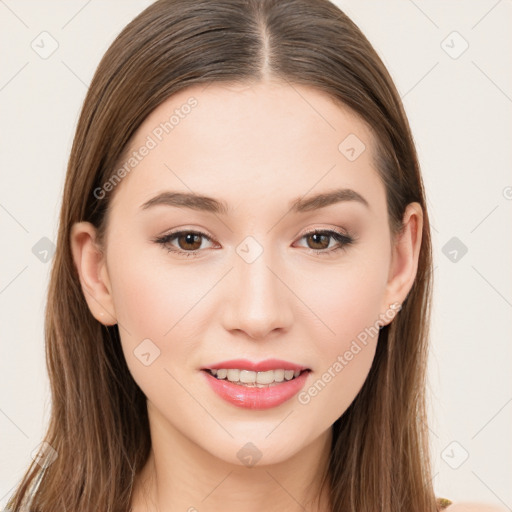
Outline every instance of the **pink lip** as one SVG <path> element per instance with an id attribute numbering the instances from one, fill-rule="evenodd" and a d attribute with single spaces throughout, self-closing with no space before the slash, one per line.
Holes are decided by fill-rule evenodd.
<path id="1" fill-rule="evenodd" d="M 297 378 L 272 385 L 266 388 L 248 387 L 230 382 L 226 380 L 220 380 L 215 377 L 206 370 L 200 371 L 206 378 L 208 383 L 211 387 L 221 398 L 234 405 L 242 408 L 263 410 L 278 406 L 295 396 L 304 386 L 310 372 L 306 371 L 302 372 Z"/>
<path id="2" fill-rule="evenodd" d="M 211 369 L 241 369 L 253 371 L 264 371 L 280 369 L 289 370 L 298 370 L 302 371 L 308 369 L 307 367 L 282 360 L 276 359 L 269 359 L 259 362 L 253 362 L 246 359 L 238 359 L 234 360 L 224 361 L 203 367 L 202 370 Z"/>

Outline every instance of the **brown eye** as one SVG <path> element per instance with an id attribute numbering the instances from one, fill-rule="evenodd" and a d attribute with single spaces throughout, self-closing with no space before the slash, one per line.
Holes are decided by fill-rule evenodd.
<path id="1" fill-rule="evenodd" d="M 307 248 L 314 253 L 320 255 L 326 255 L 333 254 L 340 250 L 344 250 L 356 240 L 351 236 L 332 230 L 315 230 L 302 236 L 301 239 L 306 239 Z M 335 243 L 331 245 L 331 238 Z"/>
<path id="2" fill-rule="evenodd" d="M 312 245 L 310 245 L 310 249 L 320 250 L 327 249 L 329 245 L 331 236 L 317 233 L 313 233 L 305 236 L 308 241 L 312 241 Z"/>
<path id="3" fill-rule="evenodd" d="M 209 236 L 201 232 L 189 231 L 178 231 L 153 240 L 159 244 L 160 244 L 170 252 L 172 252 L 178 255 L 183 255 L 188 257 L 193 256 L 198 256 L 201 252 L 201 247 L 205 239 L 210 242 L 212 241 Z"/>
<path id="4" fill-rule="evenodd" d="M 202 235 L 195 233 L 188 233 L 183 234 L 179 234 L 176 238 L 179 248 L 185 250 L 193 250 L 191 251 L 198 250 L 201 246 L 201 239 Z"/>

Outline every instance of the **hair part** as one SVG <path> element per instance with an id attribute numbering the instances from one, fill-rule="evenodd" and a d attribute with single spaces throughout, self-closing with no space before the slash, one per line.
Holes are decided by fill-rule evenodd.
<path id="1" fill-rule="evenodd" d="M 98 200 L 93 191 L 111 179 L 138 127 L 155 108 L 175 93 L 195 84 L 226 83 L 247 84 L 270 80 L 313 87 L 354 112 L 369 126 L 374 138 L 375 166 L 385 187 L 390 233 L 399 234 L 407 204 L 416 201 L 423 207 L 422 240 L 415 283 L 393 322 L 380 330 L 375 358 L 363 387 L 344 414 L 334 423 L 331 454 L 321 482 L 330 487 L 330 508 L 336 512 L 395 512 L 399 510 L 430 512 L 437 510 L 432 486 L 426 413 L 425 393 L 432 278 L 432 262 L 430 228 L 420 168 L 410 128 L 399 95 L 386 68 L 363 33 L 338 7 L 326 0 L 159 0 L 147 8 L 123 29 L 103 57 L 92 80 L 81 111 L 68 164 L 60 216 L 57 246 L 52 265 L 45 320 L 46 358 L 52 397 L 51 417 L 44 440 L 59 454 L 45 469 L 33 461 L 8 506 L 15 512 L 26 502 L 34 512 L 129 511 L 134 479 L 147 461 L 151 445 L 146 399 L 131 375 L 123 355 L 117 326 L 104 326 L 92 316 L 82 291 L 70 248 L 70 231 L 75 222 L 89 221 L 97 227 L 100 247 L 104 240 L 112 194 Z"/>

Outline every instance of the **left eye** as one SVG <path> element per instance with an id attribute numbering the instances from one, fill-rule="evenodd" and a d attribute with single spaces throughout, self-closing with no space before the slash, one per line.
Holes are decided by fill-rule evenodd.
<path id="1" fill-rule="evenodd" d="M 166 248 L 170 252 L 188 256 L 197 256 L 201 248 L 203 238 L 211 242 L 212 240 L 209 236 L 204 233 L 195 231 L 180 231 L 168 234 L 154 240 L 155 242 L 160 244 Z M 328 254 L 343 249 L 354 242 L 354 238 L 333 230 L 315 230 L 305 234 L 300 239 L 306 239 L 309 243 L 313 243 L 314 247 L 305 247 L 310 251 L 316 254 Z M 337 246 L 332 247 L 330 242 L 333 238 L 337 242 Z M 178 248 L 172 242 L 178 241 Z"/>
<path id="2" fill-rule="evenodd" d="M 351 244 L 354 240 L 351 236 L 343 234 L 333 230 L 314 230 L 314 231 L 307 233 L 301 237 L 313 243 L 317 247 L 307 247 L 315 253 L 324 254 L 333 252 L 342 249 Z M 334 247 L 331 246 L 330 239 L 335 241 L 338 245 Z"/>

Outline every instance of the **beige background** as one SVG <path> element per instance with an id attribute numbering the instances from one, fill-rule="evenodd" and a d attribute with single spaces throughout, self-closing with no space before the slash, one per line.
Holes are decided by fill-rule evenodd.
<path id="1" fill-rule="evenodd" d="M 483 501 L 512 507 L 512 369 L 512 278 L 512 172 L 512 66 L 512 1 L 389 0 L 385 2 L 349 0 L 336 2 L 359 25 L 388 66 L 400 92 L 412 126 L 422 166 L 434 236 L 435 280 L 434 311 L 430 368 L 433 477 L 437 494 L 451 499 Z M 56 1 L 0 0 L 0 40 L 2 57 L 0 69 L 1 146 L 0 217 L 2 240 L 0 275 L 1 344 L 0 349 L 0 506 L 4 505 L 41 439 L 49 414 L 49 388 L 44 357 L 43 318 L 50 265 L 47 250 L 55 240 L 64 174 L 79 110 L 96 65 L 118 31 L 151 2 L 142 0 L 82 0 Z M 58 46 L 52 55 L 39 55 L 53 44 Z"/>

